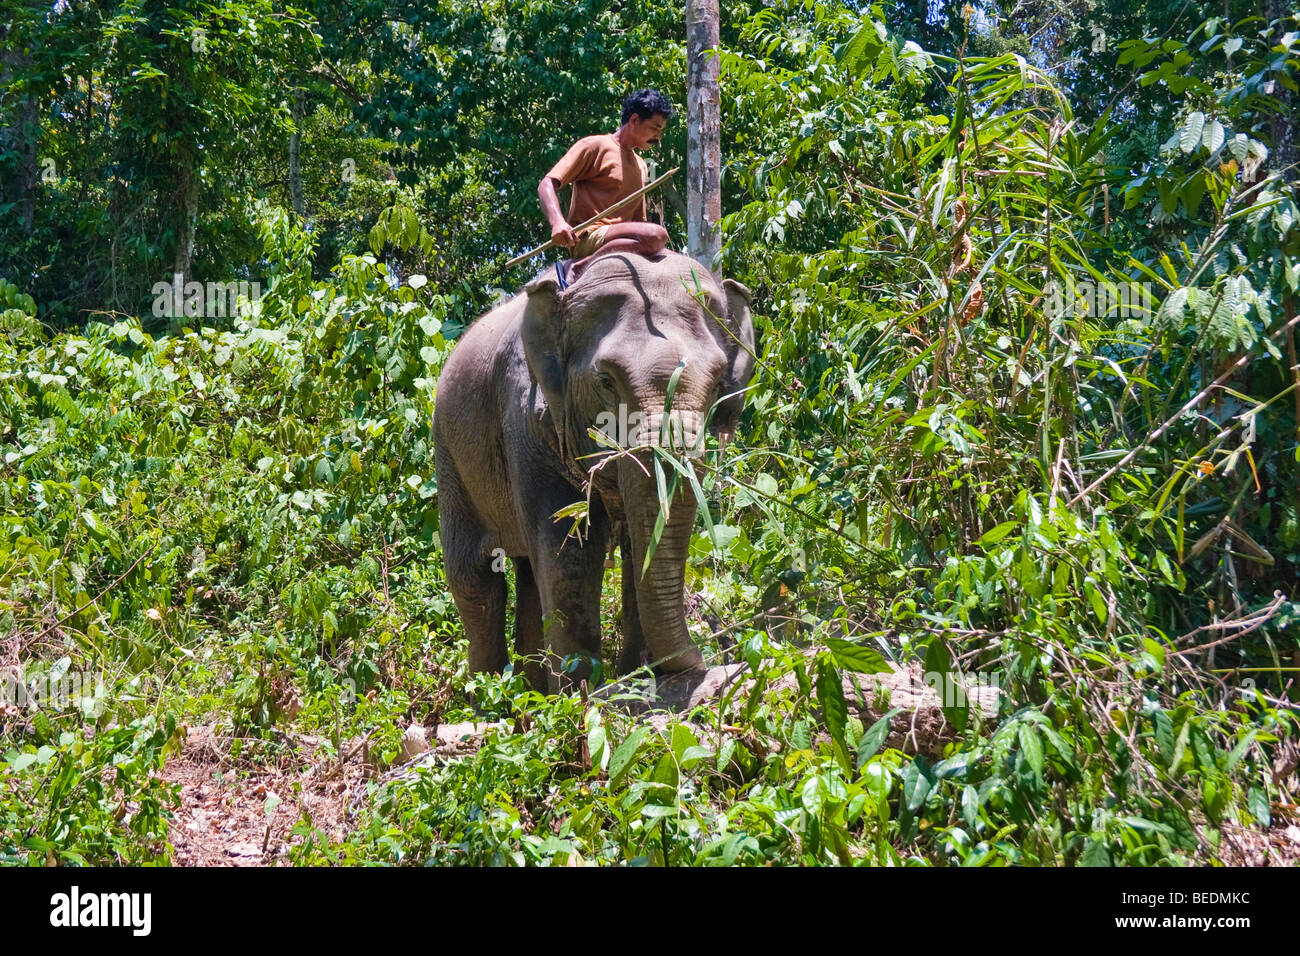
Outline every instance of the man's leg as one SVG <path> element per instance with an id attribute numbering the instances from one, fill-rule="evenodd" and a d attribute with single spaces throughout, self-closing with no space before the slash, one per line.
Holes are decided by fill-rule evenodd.
<path id="1" fill-rule="evenodd" d="M 572 263 L 571 274 L 576 279 L 593 259 L 604 255 L 619 252 L 640 254 L 650 256 L 656 255 L 663 251 L 668 241 L 667 232 L 662 226 L 654 223 L 635 221 L 614 224 L 606 228 L 602 244 L 590 254 Z"/>

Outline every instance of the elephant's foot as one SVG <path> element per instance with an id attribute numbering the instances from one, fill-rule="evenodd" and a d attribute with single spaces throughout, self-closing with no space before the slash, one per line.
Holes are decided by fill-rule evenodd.
<path id="1" fill-rule="evenodd" d="M 679 672 L 660 679 L 655 690 L 659 706 L 674 710 L 688 710 L 706 701 L 722 696 L 730 686 L 737 682 L 748 669 L 746 664 L 733 664 L 706 668 L 700 667 Z"/>

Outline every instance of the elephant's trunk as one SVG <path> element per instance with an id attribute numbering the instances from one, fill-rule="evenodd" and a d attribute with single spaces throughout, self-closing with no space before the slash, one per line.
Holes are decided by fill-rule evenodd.
<path id="1" fill-rule="evenodd" d="M 651 472 L 649 478 L 635 460 L 620 462 L 619 481 L 633 554 L 637 606 L 647 649 L 651 659 L 660 670 L 675 672 L 702 667 L 703 657 L 687 631 L 684 607 L 684 570 L 697 507 L 694 496 L 685 482 L 681 482 L 647 570 L 641 573 L 659 514 L 659 503 L 652 462 L 648 456 L 637 459 Z"/>

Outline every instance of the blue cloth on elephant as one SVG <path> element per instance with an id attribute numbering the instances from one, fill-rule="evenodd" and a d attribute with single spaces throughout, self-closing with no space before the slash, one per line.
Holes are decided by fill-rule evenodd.
<path id="1" fill-rule="evenodd" d="M 563 291 L 567 289 L 571 283 L 572 265 L 570 260 L 564 260 L 555 262 L 555 271 L 560 290 Z"/>

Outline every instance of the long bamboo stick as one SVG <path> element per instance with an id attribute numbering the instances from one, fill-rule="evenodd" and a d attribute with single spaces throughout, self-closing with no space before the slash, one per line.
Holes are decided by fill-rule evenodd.
<path id="1" fill-rule="evenodd" d="M 595 223 L 634 200 L 644 195 L 674 175 L 681 167 L 674 167 L 647 185 L 603 210 L 580 224 L 573 227 L 574 231 L 578 232 Z M 550 240 L 545 243 L 534 248 L 506 262 L 507 269 L 557 245 L 554 240 Z"/>

